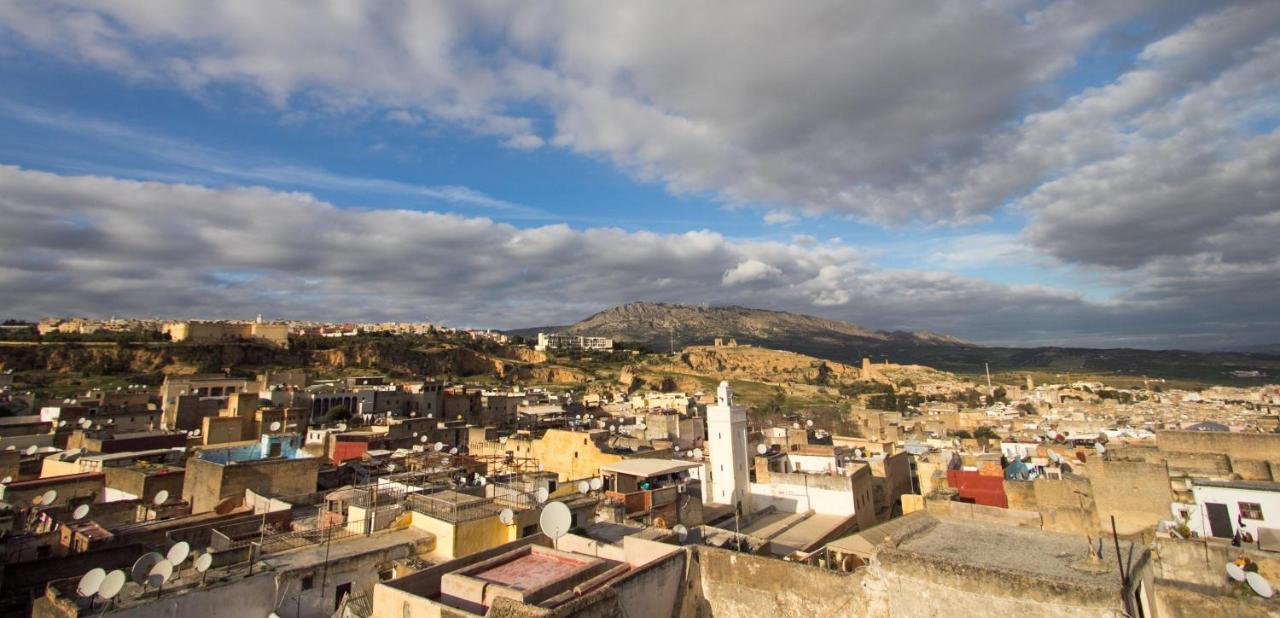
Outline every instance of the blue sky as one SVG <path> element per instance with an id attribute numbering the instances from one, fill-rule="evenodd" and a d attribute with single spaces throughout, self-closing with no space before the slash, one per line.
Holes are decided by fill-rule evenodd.
<path id="1" fill-rule="evenodd" d="M 265 6 L 123 3 L 93 9 L 65 2 L 17 2 L 0 9 L 0 166 L 8 166 L 11 222 L 44 209 L 54 222 L 88 219 L 102 235 L 154 233 L 237 207 L 272 224 L 256 241 L 277 246 L 255 263 L 213 253 L 167 255 L 164 265 L 108 242 L 78 250 L 57 242 L 59 228 L 0 252 L 0 289 L 23 299 L 10 310 L 25 314 L 191 313 L 200 318 L 266 312 L 289 318 L 418 319 L 501 327 L 570 321 L 616 303 L 638 300 L 740 304 L 813 313 L 885 329 L 936 330 L 986 343 L 1228 347 L 1280 337 L 1260 289 L 1277 282 L 1277 254 L 1261 239 L 1275 222 L 1276 77 L 1279 13 L 1270 3 L 1177 4 L 1132 1 L 1087 8 L 1029 2 L 967 11 L 963 3 L 914 8 L 894 3 L 799 8 L 749 3 L 731 15 L 697 6 L 675 15 L 635 5 L 613 11 L 568 2 L 491 6 L 390 4 L 316 10 L 286 2 Z M 310 271 L 290 265 L 319 262 L 279 239 L 296 227 L 322 242 L 358 228 L 369 269 Z M 127 274 L 181 268 L 179 281 L 212 280 L 218 290 L 204 298 L 158 279 L 143 293 Z M 144 227 L 128 205 L 199 187 L 199 201 L 156 206 Z M 309 197 L 307 226 L 276 218 L 299 193 Z M 404 210 L 420 213 L 395 230 L 380 229 L 382 215 Z M 423 271 L 393 272 L 398 261 L 429 260 Z M 474 232 L 467 246 L 459 235 L 419 225 L 445 225 Z M 1224 309 L 1218 299 L 1238 291 L 1242 302 Z M 325 218 L 329 206 L 349 213 Z"/>

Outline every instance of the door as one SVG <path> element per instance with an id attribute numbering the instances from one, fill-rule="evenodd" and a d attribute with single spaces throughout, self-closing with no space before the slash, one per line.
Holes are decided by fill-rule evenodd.
<path id="1" fill-rule="evenodd" d="M 335 596 L 335 605 L 334 610 L 336 611 L 341 605 L 343 598 L 350 593 L 352 585 L 351 583 L 344 583 L 336 587 Z"/>
<path id="2" fill-rule="evenodd" d="M 1234 533 L 1231 519 L 1227 505 L 1216 503 L 1206 503 L 1205 506 L 1209 522 L 1211 535 L 1215 537 L 1224 538 L 1232 538 Z"/>

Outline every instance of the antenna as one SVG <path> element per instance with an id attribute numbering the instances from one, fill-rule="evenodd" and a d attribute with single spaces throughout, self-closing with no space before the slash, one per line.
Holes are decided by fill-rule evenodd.
<path id="1" fill-rule="evenodd" d="M 436 442 L 434 445 L 435 451 L 439 452 L 444 450 L 445 446 L 442 442 Z"/>
<path id="2" fill-rule="evenodd" d="M 757 453 L 760 455 L 764 455 L 768 452 L 769 448 L 766 444 L 761 443 L 757 447 Z"/>
<path id="3" fill-rule="evenodd" d="M 1274 594 L 1274 590 L 1267 580 L 1262 576 L 1256 572 L 1246 572 L 1246 580 L 1248 585 L 1258 595 L 1265 598 L 1271 598 Z"/>
<path id="4" fill-rule="evenodd" d="M 535 500 L 540 504 L 545 503 L 549 497 L 549 491 L 544 487 L 539 487 L 535 492 Z"/>
<path id="5" fill-rule="evenodd" d="M 101 568 L 94 568 L 83 575 L 79 582 L 76 590 L 78 595 L 82 597 L 90 597 L 97 594 L 107 574 L 105 570 Z"/>
<path id="6" fill-rule="evenodd" d="M 156 552 L 148 552 L 137 559 L 130 570 L 130 579 L 136 583 L 146 585 L 150 574 L 153 567 L 161 561 L 165 559 L 164 556 Z"/>
<path id="7" fill-rule="evenodd" d="M 87 504 L 82 504 L 77 506 L 73 512 L 73 519 L 77 520 L 81 520 L 89 514 L 90 510 L 90 506 Z"/>
<path id="8" fill-rule="evenodd" d="M 154 505 L 158 506 L 162 505 L 168 501 L 169 495 L 168 490 L 161 490 L 155 494 L 152 501 Z"/>
<path id="9" fill-rule="evenodd" d="M 587 494 L 591 490 L 590 483 L 584 480 L 577 483 L 577 489 L 579 493 L 583 494 Z"/>
<path id="10" fill-rule="evenodd" d="M 23 453 L 28 456 L 31 456 L 36 454 L 39 448 L 35 445 L 31 445 L 24 449 Z"/>
<path id="11" fill-rule="evenodd" d="M 459 452 L 457 447 L 453 447 L 451 448 L 450 448 L 449 452 L 451 455 L 455 455 Z"/>
<path id="12" fill-rule="evenodd" d="M 11 483 L 13 481 L 13 477 L 11 475 L 7 475 L 2 479 L 0 479 L 0 483 L 5 484 Z"/>
<path id="13" fill-rule="evenodd" d="M 194 565 L 197 571 L 202 574 L 201 585 L 203 586 L 207 577 L 207 572 L 212 564 L 212 554 L 206 553 L 200 556 L 194 561 Z"/>
<path id="14" fill-rule="evenodd" d="M 808 419 L 810 420 L 806 420 L 806 427 L 813 427 L 814 424 L 812 419 Z"/>
<path id="15" fill-rule="evenodd" d="M 275 432 L 279 431 L 281 427 L 281 423 L 279 421 L 275 421 L 270 424 L 270 431 Z"/>
<path id="16" fill-rule="evenodd" d="M 543 508 L 539 518 L 539 525 L 542 533 L 556 541 L 567 533 L 571 525 L 572 516 L 568 507 L 563 502 L 552 502 Z"/>
<path id="17" fill-rule="evenodd" d="M 111 600 L 118 594 L 126 581 L 126 577 L 124 571 L 117 569 L 107 574 L 101 583 L 97 592 L 98 596 L 105 600 Z"/>
<path id="18" fill-rule="evenodd" d="M 1246 580 L 1246 576 L 1245 572 L 1241 566 L 1233 562 L 1228 562 L 1225 567 L 1226 572 L 1231 579 L 1238 582 L 1242 582 Z"/>
<path id="19" fill-rule="evenodd" d="M 599 477 L 593 477 L 589 482 L 590 489 L 594 491 L 599 491 L 603 486 L 603 479 Z"/>
<path id="20" fill-rule="evenodd" d="M 695 448 L 693 451 L 693 457 L 696 459 L 702 459 L 704 453 L 701 448 Z"/>
<path id="21" fill-rule="evenodd" d="M 514 521 L 514 511 L 509 508 L 504 508 L 499 514 L 499 519 L 502 524 L 507 525 L 511 525 Z"/>
<path id="22" fill-rule="evenodd" d="M 58 494 L 56 490 L 51 489 L 41 494 L 41 506 L 50 506 L 56 501 Z"/>
<path id="23" fill-rule="evenodd" d="M 190 556 L 190 546 L 188 542 L 184 541 L 180 541 L 170 548 L 167 553 L 166 558 L 172 565 L 176 567 L 182 564 Z"/>
<path id="24" fill-rule="evenodd" d="M 681 542 L 685 541 L 688 535 L 688 531 L 687 527 L 682 524 L 678 524 L 672 528 L 675 533 L 676 533 L 679 540 Z"/>

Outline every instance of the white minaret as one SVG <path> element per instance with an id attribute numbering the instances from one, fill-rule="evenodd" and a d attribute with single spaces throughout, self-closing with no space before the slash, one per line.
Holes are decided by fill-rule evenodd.
<path id="1" fill-rule="evenodd" d="M 750 489 L 749 460 L 746 431 L 747 423 L 745 408 L 733 404 L 731 389 L 727 381 L 721 381 L 717 391 L 717 403 L 707 407 L 708 434 L 707 439 L 710 450 L 711 501 L 719 504 L 740 505 L 742 515 L 752 514 Z"/>

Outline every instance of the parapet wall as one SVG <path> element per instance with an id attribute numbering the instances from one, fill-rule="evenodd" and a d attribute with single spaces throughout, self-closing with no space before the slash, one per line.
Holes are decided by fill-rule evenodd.
<path id="1" fill-rule="evenodd" d="M 1163 452 L 1203 453 L 1208 454 L 1226 454 L 1233 457 L 1239 456 L 1251 459 L 1280 460 L 1280 434 L 1229 432 L 1175 431 L 1159 431 L 1157 435 L 1157 446 Z"/>

